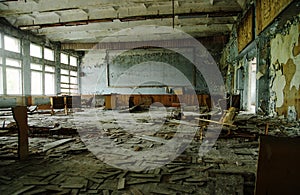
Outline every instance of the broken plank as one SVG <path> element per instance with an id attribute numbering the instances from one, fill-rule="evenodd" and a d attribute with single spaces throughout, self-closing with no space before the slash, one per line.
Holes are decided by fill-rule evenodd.
<path id="1" fill-rule="evenodd" d="M 188 186 L 186 186 L 175 184 L 165 184 L 165 188 L 166 186 L 169 190 L 170 189 L 174 190 L 178 192 L 182 192 L 186 193 L 191 194 L 195 191 L 194 190 Z"/>
<path id="2" fill-rule="evenodd" d="M 152 174 L 130 174 L 131 177 L 144 178 L 154 178 L 158 175 Z"/>
<path id="3" fill-rule="evenodd" d="M 223 125 L 234 127 L 236 127 L 236 125 L 230 124 L 229 123 L 225 123 L 217 121 L 209 120 L 209 119 L 195 118 L 197 120 L 207 122 L 218 124 Z"/>
<path id="4" fill-rule="evenodd" d="M 179 176 L 173 175 L 170 179 L 170 181 L 176 181 L 186 179 L 192 177 L 189 175 L 177 175 Z"/>
<path id="5" fill-rule="evenodd" d="M 30 185 L 47 185 L 50 183 L 43 181 L 26 181 L 22 184 L 27 186 Z"/>
<path id="6" fill-rule="evenodd" d="M 79 189 L 84 188 L 84 184 L 63 184 L 62 183 L 61 188 L 74 189 Z"/>
<path id="7" fill-rule="evenodd" d="M 33 190 L 25 193 L 22 195 L 30 195 L 43 194 L 47 194 L 47 189 L 35 189 L 37 190 Z"/>
<path id="8" fill-rule="evenodd" d="M 151 136 L 144 135 L 137 137 L 145 140 L 146 140 L 160 143 L 165 144 L 167 141 L 164 139 L 157 137 Z"/>
<path id="9" fill-rule="evenodd" d="M 1 179 L 8 181 L 11 181 L 12 179 L 12 178 L 5 176 L 0 176 L 0 180 Z"/>
<path id="10" fill-rule="evenodd" d="M 110 195 L 110 194 L 109 190 L 104 190 L 102 191 L 103 195 Z"/>
<path id="11" fill-rule="evenodd" d="M 44 187 L 46 190 L 50 191 L 59 192 L 63 191 L 63 189 L 56 185 L 48 185 Z"/>
<path id="12" fill-rule="evenodd" d="M 104 181 L 104 179 L 101 179 L 89 177 L 85 177 L 86 179 L 93 182 L 98 184 L 102 184 Z"/>
<path id="13" fill-rule="evenodd" d="M 32 185 L 30 186 L 28 186 L 18 190 L 11 195 L 18 195 L 26 192 L 34 188 L 36 186 Z"/>
<path id="14" fill-rule="evenodd" d="M 168 172 L 171 173 L 185 169 L 185 167 L 175 167 L 177 168 L 169 169 Z"/>
<path id="15" fill-rule="evenodd" d="M 131 188 L 130 191 L 133 195 L 143 195 L 143 193 L 137 188 Z"/>
<path id="16" fill-rule="evenodd" d="M 125 178 L 121 178 L 118 180 L 118 184 L 117 189 L 120 190 L 125 188 Z"/>
<path id="17" fill-rule="evenodd" d="M 63 139 L 56 141 L 53 142 L 48 144 L 44 145 L 43 152 L 44 152 L 57 147 L 67 143 L 76 140 L 72 138 L 67 138 L 69 139 Z"/>
<path id="18" fill-rule="evenodd" d="M 169 120 L 170 123 L 183 124 L 181 125 L 193 126 L 195 127 L 200 126 L 198 124 L 189 122 L 182 120 L 178 120 L 172 119 L 174 120 Z"/>

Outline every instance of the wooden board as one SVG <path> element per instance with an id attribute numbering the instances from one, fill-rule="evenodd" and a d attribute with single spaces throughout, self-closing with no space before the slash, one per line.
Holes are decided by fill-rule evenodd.
<path id="1" fill-rule="evenodd" d="M 240 23 L 238 27 L 237 34 L 238 32 L 238 51 L 241 52 L 249 43 L 253 41 L 254 37 L 253 28 L 253 19 L 254 21 L 253 12 L 253 7 L 251 7 L 246 13 L 244 17 Z"/>
<path id="2" fill-rule="evenodd" d="M 257 173 L 255 194 L 299 194 L 300 189 L 299 185 L 300 173 L 300 158 L 299 154 L 300 148 L 300 138 L 277 137 L 265 136 L 261 136 L 260 139 L 259 155 Z"/>
<path id="3" fill-rule="evenodd" d="M 262 31 L 279 15 L 293 0 L 257 0 L 256 3 L 256 31 L 257 35 Z"/>

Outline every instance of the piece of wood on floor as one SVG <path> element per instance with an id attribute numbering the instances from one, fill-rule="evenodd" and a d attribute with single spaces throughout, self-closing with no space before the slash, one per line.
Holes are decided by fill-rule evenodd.
<path id="1" fill-rule="evenodd" d="M 34 188 L 36 186 L 32 185 L 31 186 L 27 186 L 18 190 L 11 195 L 18 195 L 26 192 Z"/>
<path id="2" fill-rule="evenodd" d="M 134 187 L 130 189 L 130 192 L 134 195 L 143 195 L 143 193 L 137 188 Z"/>
<path id="3" fill-rule="evenodd" d="M 126 182 L 125 178 L 121 178 L 118 180 L 118 184 L 117 189 L 120 190 L 121 190 L 125 188 L 125 180 Z"/>
<path id="4" fill-rule="evenodd" d="M 43 150 L 44 152 L 57 147 L 72 141 L 74 141 L 74 139 L 72 138 L 67 138 L 69 139 L 64 139 L 58 140 L 48 144 L 44 145 Z"/>

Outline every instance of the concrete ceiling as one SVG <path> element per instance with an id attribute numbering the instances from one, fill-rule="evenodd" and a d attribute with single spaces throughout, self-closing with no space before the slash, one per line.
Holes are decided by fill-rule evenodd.
<path id="1" fill-rule="evenodd" d="M 76 49 L 80 50 L 80 44 L 87 44 L 99 42 L 108 37 L 114 42 L 147 41 L 155 40 L 178 39 L 182 39 L 182 34 L 186 33 L 196 38 L 228 35 L 232 29 L 232 25 L 236 22 L 237 15 L 241 13 L 245 4 L 245 0 L 140 0 L 12 0 L 0 1 L 0 16 L 5 18 L 14 26 L 22 30 L 32 31 L 35 35 L 41 35 L 45 36 L 52 41 L 57 41 L 63 44 L 76 44 Z M 156 34 L 146 28 L 137 28 L 145 25 L 166 26 L 176 29 L 177 34 L 169 31 L 159 30 Z"/>

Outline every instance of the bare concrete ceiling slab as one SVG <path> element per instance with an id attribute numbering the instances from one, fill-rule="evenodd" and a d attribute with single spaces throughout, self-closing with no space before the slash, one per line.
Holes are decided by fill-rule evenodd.
<path id="1" fill-rule="evenodd" d="M 142 0 L 70 0 L 66 1 L 58 0 L 2 0 L 0 3 L 0 16 L 5 18 L 14 26 L 22 30 L 30 31 L 37 35 L 45 36 L 52 41 L 57 41 L 63 44 L 77 44 L 80 48 L 80 44 L 101 42 L 105 37 L 111 37 L 111 40 L 116 42 L 135 41 L 146 41 L 166 39 L 178 39 L 182 38 L 179 33 L 168 36 L 158 34 L 150 35 L 146 32 L 141 32 L 141 37 L 132 32 L 136 27 L 144 25 L 159 26 L 166 26 L 174 28 L 190 35 L 196 38 L 227 35 L 232 31 L 232 26 L 236 21 L 237 16 L 241 13 L 245 5 L 245 0 Z"/>

